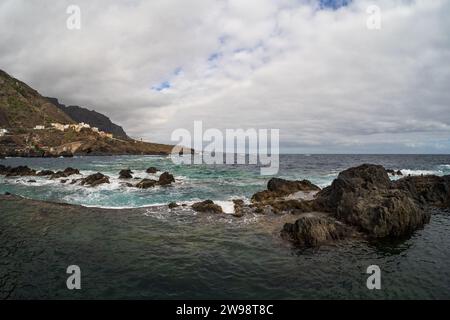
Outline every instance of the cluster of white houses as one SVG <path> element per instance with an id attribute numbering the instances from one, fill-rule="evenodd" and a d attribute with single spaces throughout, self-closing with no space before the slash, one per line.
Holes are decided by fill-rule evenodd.
<path id="1" fill-rule="evenodd" d="M 51 127 L 54 129 L 61 131 L 65 131 L 71 129 L 77 132 L 79 132 L 83 129 L 89 129 L 94 132 L 98 134 L 102 137 L 111 138 L 113 138 L 113 134 L 104 132 L 100 130 L 96 127 L 92 127 L 88 124 L 81 122 L 82 123 L 74 124 L 67 124 L 55 123 L 51 123 Z M 36 130 L 42 130 L 46 129 L 44 125 L 38 125 L 33 128 Z"/>

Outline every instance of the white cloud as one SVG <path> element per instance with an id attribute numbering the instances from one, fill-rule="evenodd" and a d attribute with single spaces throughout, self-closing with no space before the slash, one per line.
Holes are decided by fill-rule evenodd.
<path id="1" fill-rule="evenodd" d="M 450 152 L 450 37 L 450 2 L 445 0 L 422 0 L 412 1 L 390 0 L 375 1 L 382 11 L 382 28 L 378 32 L 366 29 L 367 8 L 373 1 L 356 1 L 338 10 L 320 10 L 316 1 L 236 1 L 137 1 L 39 1 L 4 0 L 0 5 L 0 68 L 27 82 L 44 94 L 60 98 L 64 103 L 86 105 L 106 114 L 119 123 L 132 135 L 170 143 L 170 134 L 176 127 L 192 128 L 194 120 L 203 120 L 206 127 L 227 128 L 280 128 L 281 145 L 286 151 L 329 152 Z M 79 32 L 66 30 L 66 9 L 69 4 L 79 4 L 82 14 L 82 28 Z"/>

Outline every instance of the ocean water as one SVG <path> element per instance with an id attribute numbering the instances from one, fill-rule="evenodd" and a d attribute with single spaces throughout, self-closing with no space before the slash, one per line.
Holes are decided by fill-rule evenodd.
<path id="1" fill-rule="evenodd" d="M 143 156 L 117 156 L 113 157 L 87 157 L 35 159 L 15 158 L 0 160 L 0 164 L 15 166 L 24 165 L 37 169 L 62 170 L 69 166 L 79 169 L 84 176 L 98 172 L 108 175 L 112 182 L 95 188 L 87 188 L 79 185 L 61 184 L 59 180 L 50 180 L 46 177 L 32 177 L 37 183 L 29 183 L 30 177 L 8 178 L 0 176 L 0 192 L 9 192 L 33 199 L 48 200 L 90 206 L 110 208 L 133 208 L 154 205 L 162 205 L 174 201 L 185 203 L 208 199 L 218 201 L 230 211 L 230 200 L 239 198 L 249 200 L 254 193 L 264 189 L 270 176 L 260 176 L 260 168 L 253 165 L 176 165 L 167 157 Z M 439 175 L 450 174 L 450 156 L 422 155 L 281 155 L 279 172 L 277 176 L 288 179 L 307 179 L 321 187 L 329 185 L 341 170 L 364 163 L 380 164 L 390 169 L 401 170 L 406 175 L 434 174 Z M 157 179 L 161 172 L 153 175 L 144 172 L 151 165 L 175 175 L 176 183 L 170 187 L 159 187 L 143 190 L 127 187 L 118 178 L 119 170 L 129 168 L 133 170 L 133 177 Z M 71 179 L 81 177 L 72 175 Z M 135 183 L 141 180 L 130 180 Z"/>
<path id="2" fill-rule="evenodd" d="M 33 184 L 17 178 L 0 180 L 0 192 L 10 191 L 30 198 L 89 205 L 90 208 L 2 200 L 0 206 L 0 298 L 86 299 L 327 299 L 448 299 L 450 295 L 450 243 L 450 213 L 443 211 L 434 211 L 430 223 L 405 239 L 372 243 L 362 240 L 347 241 L 314 249 L 302 249 L 280 239 L 279 232 L 285 222 L 295 220 L 295 216 L 258 215 L 241 218 L 225 215 L 196 214 L 186 206 L 171 211 L 165 206 L 151 206 L 171 201 L 188 202 L 207 198 L 223 201 L 224 206 L 232 198 L 248 198 L 256 191 L 264 189 L 269 177 L 260 177 L 258 168 L 251 166 L 174 166 L 167 158 L 134 156 L 130 157 L 102 157 L 62 159 L 1 159 L 1 164 L 14 165 L 25 164 L 33 168 L 60 169 L 70 166 L 81 169 L 83 174 L 99 171 L 116 178 L 119 170 L 129 167 L 143 178 L 146 167 L 155 166 L 173 173 L 177 181 L 173 187 L 150 190 L 128 190 L 113 179 L 111 185 L 95 188 L 81 188 L 43 181 Z M 328 185 L 340 170 L 363 163 L 375 163 L 410 174 L 450 174 L 450 156 L 340 155 L 282 155 L 279 176 L 291 179 L 308 179 L 322 186 Z M 66 287 L 66 267 L 73 264 L 79 265 L 82 271 L 82 290 L 69 291 Z M 382 290 L 367 290 L 367 267 L 375 264 L 381 268 Z M 114 211 L 98 207 L 115 207 Z"/>

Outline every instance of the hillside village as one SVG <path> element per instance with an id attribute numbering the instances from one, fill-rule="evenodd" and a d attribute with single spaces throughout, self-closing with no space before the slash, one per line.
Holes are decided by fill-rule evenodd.
<path id="1" fill-rule="evenodd" d="M 24 83 L 12 77 L 0 69 L 0 157 L 52 157 L 82 155 L 131 155 L 135 154 L 142 155 L 168 155 L 174 146 L 134 140 L 127 136 L 121 127 L 111 122 L 108 117 L 97 112 L 74 106 L 67 107 L 59 103 L 57 99 L 44 97 L 38 92 Z"/>
<path id="2" fill-rule="evenodd" d="M 92 127 L 88 124 L 81 122 L 82 123 L 75 124 L 71 124 L 51 123 L 51 128 L 46 128 L 45 125 L 38 125 L 34 127 L 34 130 L 40 130 L 55 129 L 63 132 L 71 129 L 78 133 L 82 130 L 89 130 L 97 134 L 101 137 L 112 139 L 113 139 L 113 135 L 112 133 L 108 133 L 100 130 L 96 127 Z"/>

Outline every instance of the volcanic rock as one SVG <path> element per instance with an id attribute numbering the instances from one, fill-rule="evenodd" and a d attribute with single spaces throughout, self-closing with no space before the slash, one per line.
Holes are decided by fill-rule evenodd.
<path id="1" fill-rule="evenodd" d="M 192 205 L 192 209 L 198 212 L 221 213 L 223 213 L 222 207 L 216 204 L 211 200 L 206 200 L 204 201 L 195 203 Z"/>
<path id="2" fill-rule="evenodd" d="M 143 179 L 143 180 L 139 182 L 136 186 L 137 188 L 144 189 L 150 188 L 155 186 L 159 183 L 155 180 L 151 179 Z"/>
<path id="3" fill-rule="evenodd" d="M 133 178 L 132 176 L 133 172 L 129 169 L 124 169 L 119 172 L 119 179 L 129 179 Z"/>
<path id="4" fill-rule="evenodd" d="M 159 178 L 158 184 L 162 186 L 169 185 L 174 182 L 175 182 L 174 176 L 171 174 L 167 172 L 164 172 Z"/>
<path id="5" fill-rule="evenodd" d="M 81 185 L 87 185 L 93 187 L 103 184 L 107 183 L 109 184 L 110 183 L 109 178 L 101 173 L 97 173 L 90 175 L 87 177 L 80 180 L 81 181 Z"/>
<path id="6" fill-rule="evenodd" d="M 153 174 L 157 173 L 159 170 L 157 168 L 153 167 L 149 167 L 146 171 L 146 173 Z"/>
<path id="7" fill-rule="evenodd" d="M 281 232 L 281 236 L 286 239 L 293 241 L 297 245 L 308 247 L 314 247 L 344 239 L 352 235 L 353 232 L 351 228 L 331 217 L 324 215 L 305 214 L 293 223 L 289 223 L 285 224 Z"/>

